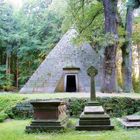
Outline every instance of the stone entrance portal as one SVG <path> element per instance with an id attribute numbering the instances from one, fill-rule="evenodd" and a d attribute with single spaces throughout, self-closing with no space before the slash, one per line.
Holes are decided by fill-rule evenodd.
<path id="1" fill-rule="evenodd" d="M 77 90 L 77 84 L 76 79 L 76 75 L 66 75 L 66 82 L 65 80 L 66 84 L 65 82 L 66 86 L 66 92 L 76 92 Z"/>
<path id="2" fill-rule="evenodd" d="M 78 80 L 79 82 L 78 78 L 79 80 L 79 74 L 80 68 L 74 67 L 69 67 L 71 66 L 63 68 L 64 76 L 63 74 L 64 78 L 64 92 L 78 92 L 79 90 L 79 85 Z"/>

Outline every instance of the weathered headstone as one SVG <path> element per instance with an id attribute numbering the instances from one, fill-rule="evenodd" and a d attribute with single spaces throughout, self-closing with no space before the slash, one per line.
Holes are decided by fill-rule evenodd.
<path id="1" fill-rule="evenodd" d="M 31 104 L 33 105 L 34 115 L 34 119 L 31 123 L 31 125 L 26 127 L 26 131 L 29 132 L 41 132 L 54 131 L 64 129 L 67 123 L 66 106 L 64 102 L 59 100 L 49 100 L 45 101 L 32 101 Z"/>
<path id="2" fill-rule="evenodd" d="M 140 115 L 129 115 L 131 116 L 127 116 L 121 119 L 118 119 L 124 128 L 128 129 L 129 128 L 140 128 Z"/>
<path id="3" fill-rule="evenodd" d="M 76 130 L 85 130 L 89 131 L 104 130 L 110 130 L 114 128 L 115 127 L 111 125 L 110 119 L 109 115 L 106 114 L 102 106 L 100 106 L 98 102 L 96 100 L 95 83 L 94 79 L 95 77 L 98 73 L 97 69 L 92 66 L 88 68 L 87 73 L 90 76 L 91 80 L 91 86 L 90 97 L 90 101 L 89 101 L 87 106 L 85 106 L 84 110 L 80 116 L 80 118 L 76 127 Z"/>

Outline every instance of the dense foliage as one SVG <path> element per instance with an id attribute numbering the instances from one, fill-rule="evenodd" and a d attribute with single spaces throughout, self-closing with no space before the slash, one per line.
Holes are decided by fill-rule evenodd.
<path id="1" fill-rule="evenodd" d="M 19 118 L 24 119 L 32 117 L 33 113 L 33 109 L 31 103 L 30 105 L 30 100 L 27 96 L 26 98 L 19 95 L 2 95 L 4 96 L 0 96 L 0 121 L 2 121 L 6 119 L 7 118 Z M 98 97 L 97 99 L 99 102 L 104 108 L 108 114 L 112 117 L 119 117 L 127 115 L 133 114 L 140 111 L 140 99 L 134 98 L 136 99 L 125 97 L 115 97 L 109 98 L 111 97 L 106 97 L 100 98 Z M 63 99 L 67 104 L 68 115 L 74 117 L 78 117 L 81 113 L 83 110 L 84 106 L 88 103 L 88 99 L 80 98 L 71 98 L 69 99 L 68 97 Z M 55 98 L 55 97 L 56 96 L 52 97 Z M 37 100 L 36 98 L 35 100 Z M 40 98 L 39 100 L 41 100 Z"/>
<path id="2" fill-rule="evenodd" d="M 53 8 L 49 8 L 45 0 L 36 0 L 32 1 L 25 1 L 22 8 L 18 11 L 15 11 L 11 5 L 9 5 L 4 1 L 0 6 L 1 15 L 0 20 L 0 53 L 1 51 L 0 60 L 0 89 L 9 90 L 17 89 L 25 83 L 35 70 L 38 66 L 44 59 L 48 53 L 55 45 L 61 37 L 62 32 L 61 30 L 61 26 L 63 19 L 62 15 L 58 14 Z"/>
<path id="3" fill-rule="evenodd" d="M 128 20 L 130 13 L 131 15 L 134 13 L 134 9 L 139 9 L 140 4 L 140 0 L 116 0 L 111 3 L 107 0 L 60 0 L 62 1 L 54 0 L 24 0 L 22 8 L 16 9 L 8 2 L 10 0 L 0 0 L 0 14 L 1 12 L 0 21 L 0 90 L 16 90 L 23 86 L 36 69 L 55 45 L 61 37 L 63 33 L 67 31 L 70 27 L 74 27 L 79 34 L 75 40 L 75 43 L 82 43 L 85 41 L 91 44 L 92 47 L 98 52 L 100 57 L 103 61 L 103 68 L 104 74 L 103 78 L 104 84 L 104 92 L 108 91 L 109 92 L 118 92 L 120 88 L 127 89 L 129 90 L 126 92 L 131 92 L 133 87 L 136 92 L 140 91 L 138 87 L 140 82 L 140 66 L 132 66 L 135 62 L 140 61 L 140 45 L 139 34 L 140 22 L 139 17 L 134 19 L 134 24 L 132 20 Z M 116 75 L 116 57 L 118 50 L 122 50 L 122 60 L 123 60 L 121 65 L 117 66 L 119 70 L 120 75 Z M 118 87 L 117 85 L 117 79 L 120 79 L 121 83 Z M 137 45 L 137 50 L 133 49 L 132 45 Z M 111 9 L 107 11 L 108 8 L 106 7 L 109 3 Z M 133 50 L 133 60 L 132 62 L 131 49 Z M 134 29 L 131 37 L 132 24 Z M 137 53 L 138 57 L 135 57 L 135 53 Z M 115 11 L 116 15 L 112 16 Z M 130 27 L 127 30 L 127 25 Z M 105 26 L 109 23 L 108 27 Z M 117 2 L 119 6 L 117 8 Z M 139 16 L 140 12 L 137 12 Z M 108 19 L 107 15 L 110 15 Z M 119 57 L 118 61 L 121 61 Z M 108 28 L 108 31 L 105 29 Z M 108 11 L 112 10 L 112 12 Z"/>
<path id="4" fill-rule="evenodd" d="M 101 92 L 116 92 L 120 91 L 119 82 L 117 84 L 117 79 L 122 79 L 122 83 L 121 87 L 124 92 L 133 92 L 133 85 L 132 83 L 134 80 L 132 75 L 134 74 L 132 69 L 132 65 L 136 62 L 132 60 L 133 39 L 132 41 L 133 18 L 134 10 L 139 8 L 140 4 L 139 0 L 130 0 L 126 1 L 120 0 L 121 1 L 115 0 L 112 1 L 108 0 L 97 0 L 93 1 L 87 0 L 69 0 L 69 11 L 70 21 L 72 21 L 72 25 L 76 28 L 79 34 L 78 38 L 76 40 L 79 42 L 83 42 L 83 40 L 89 42 L 95 50 L 99 53 L 103 60 L 102 71 L 102 83 Z M 117 74 L 116 65 L 116 60 L 122 60 L 120 68 L 121 77 L 119 78 Z M 120 48 L 121 50 L 121 55 L 120 59 L 117 59 L 117 53 Z M 136 68 L 138 70 L 138 64 Z M 136 89 L 134 84 L 134 90 Z"/>
<path id="5" fill-rule="evenodd" d="M 16 104 L 23 101 L 25 99 L 23 97 L 15 95 L 3 95 L 5 96 L 0 96 L 0 122 L 4 121 L 6 118 L 13 118 L 14 116 L 13 111 L 12 113 L 12 108 L 16 106 Z"/>

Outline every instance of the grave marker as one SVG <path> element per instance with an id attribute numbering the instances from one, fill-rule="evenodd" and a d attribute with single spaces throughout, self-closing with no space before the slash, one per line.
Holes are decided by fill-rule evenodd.
<path id="1" fill-rule="evenodd" d="M 31 125 L 26 127 L 26 131 L 29 132 L 44 132 L 60 130 L 65 128 L 66 127 L 68 116 L 67 118 L 66 111 L 66 107 L 65 102 L 64 102 L 60 100 L 49 100 L 45 101 L 41 100 L 43 101 L 32 101 L 31 103 L 33 106 L 34 114 L 34 119 L 31 123 Z"/>
<path id="2" fill-rule="evenodd" d="M 90 100 L 92 101 L 96 101 L 96 97 L 95 88 L 95 77 L 98 73 L 97 69 L 94 67 L 92 66 L 88 68 L 87 72 L 88 76 L 90 76 L 91 81 L 89 82 L 91 82 L 90 93 Z"/>
<path id="3" fill-rule="evenodd" d="M 96 100 L 95 85 L 95 79 L 94 79 L 95 77 L 98 73 L 97 69 L 94 67 L 92 66 L 88 68 L 87 71 L 88 76 L 90 76 L 91 80 L 91 84 L 90 97 L 90 101 L 86 107 L 85 105 L 84 111 L 81 113 L 80 118 L 77 125 L 76 126 L 76 130 L 85 130 L 89 131 L 106 130 L 110 130 L 114 128 L 115 127 L 111 125 L 110 119 L 109 115 L 106 114 L 102 106 L 100 105 L 99 104 Z"/>

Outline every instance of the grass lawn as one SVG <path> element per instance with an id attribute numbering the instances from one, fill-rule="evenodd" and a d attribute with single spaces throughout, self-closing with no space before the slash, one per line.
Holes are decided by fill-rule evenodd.
<path id="1" fill-rule="evenodd" d="M 15 96 L 15 97 L 19 98 L 17 97 L 21 98 L 21 97 L 29 99 L 48 99 L 59 98 L 63 99 L 64 98 L 73 98 L 71 97 L 80 98 L 89 98 L 90 96 L 90 94 L 88 93 L 48 93 L 50 94 L 46 93 L 42 93 L 34 94 L 36 93 L 28 94 L 15 93 L 7 92 L 0 92 L 0 97 L 3 96 L 10 96 L 11 94 L 11 97 Z M 98 92 L 96 93 L 97 97 L 127 97 L 136 99 L 140 99 L 140 93 L 102 93 Z"/>
<path id="2" fill-rule="evenodd" d="M 111 131 L 104 131 L 92 132 L 78 131 L 74 131 L 74 129 L 70 128 L 65 131 L 66 132 L 56 133 L 47 133 L 29 134 L 25 133 L 25 126 L 30 124 L 30 120 L 14 120 L 1 123 L 0 124 L 0 140 L 139 140 L 140 138 L 140 130 L 136 129 L 130 130 L 126 130 L 124 129 L 118 124 L 116 119 L 113 119 L 113 123 L 115 126 L 115 130 Z M 72 121 L 73 127 L 78 119 L 72 119 Z"/>

